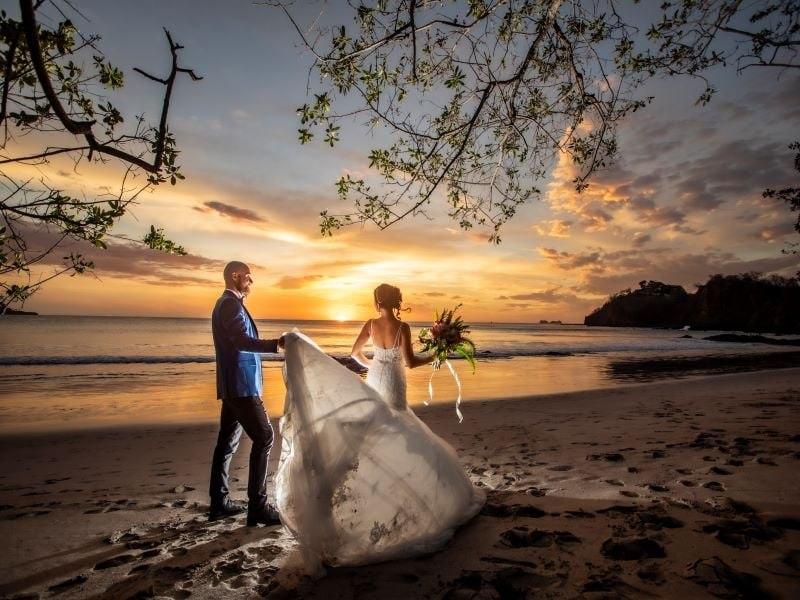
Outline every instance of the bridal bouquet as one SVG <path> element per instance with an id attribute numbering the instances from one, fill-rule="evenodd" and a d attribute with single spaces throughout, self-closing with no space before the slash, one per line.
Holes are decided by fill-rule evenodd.
<path id="1" fill-rule="evenodd" d="M 464 419 L 459 407 L 461 400 L 461 382 L 453 367 L 448 359 L 449 354 L 457 354 L 466 359 L 475 371 L 475 345 L 467 336 L 470 331 L 469 327 L 456 313 L 461 306 L 460 304 L 451 310 L 444 310 L 440 313 L 436 311 L 435 320 L 431 327 L 420 330 L 419 339 L 423 346 L 423 351 L 434 351 L 433 371 L 430 376 L 428 388 L 430 399 L 433 400 L 433 393 L 432 378 L 436 371 L 440 369 L 443 363 L 448 368 L 456 382 L 458 389 L 458 397 L 456 401 L 456 412 L 460 423 Z"/>

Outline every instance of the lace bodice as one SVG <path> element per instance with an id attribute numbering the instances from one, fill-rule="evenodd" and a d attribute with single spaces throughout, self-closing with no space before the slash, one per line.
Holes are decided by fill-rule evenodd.
<path id="1" fill-rule="evenodd" d="M 372 365 L 369 369 L 366 380 L 367 384 L 380 393 L 381 397 L 393 408 L 403 410 L 407 407 L 406 394 L 406 384 L 405 369 L 400 346 L 400 330 L 399 328 L 393 346 L 389 348 L 384 348 L 377 345 L 372 334 L 372 321 L 370 321 L 370 338 L 372 339 L 374 352 Z"/>

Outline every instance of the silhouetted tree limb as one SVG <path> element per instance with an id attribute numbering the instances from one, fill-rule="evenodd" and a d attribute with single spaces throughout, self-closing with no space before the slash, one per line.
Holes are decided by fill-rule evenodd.
<path id="1" fill-rule="evenodd" d="M 796 0 L 751 3 L 740 0 L 665 0 L 659 4 L 657 19 L 644 31 L 635 25 L 633 17 L 644 12 L 639 6 L 624 6 L 617 0 L 473 0 L 423 3 L 416 0 L 364 0 L 350 4 L 355 25 L 314 24 L 308 31 L 293 17 L 290 2 L 270 1 L 285 13 L 313 58 L 310 74 L 320 75 L 311 99 L 298 109 L 300 143 L 309 143 L 320 131 L 330 147 L 337 143 L 343 120 L 366 116 L 369 129 L 381 127 L 391 141 L 369 152 L 370 177 L 343 176 L 335 183 L 340 197 L 350 203 L 345 212 L 321 212 L 321 231 L 326 235 L 346 225 L 372 223 L 382 230 L 411 215 L 423 215 L 434 202 L 446 205 L 450 217 L 462 228 L 488 227 L 491 241 L 499 242 L 501 226 L 515 215 L 519 205 L 541 195 L 540 186 L 558 159 L 566 156 L 575 168 L 574 188 L 584 191 L 593 173 L 613 161 L 617 151 L 616 128 L 622 118 L 646 106 L 653 98 L 635 95 L 646 79 L 659 76 L 689 76 L 704 83 L 698 104 L 710 102 L 714 92 L 706 71 L 731 63 L 741 70 L 751 66 L 797 68 L 800 7 Z M 335 112 L 336 103 L 347 104 L 345 112 Z"/>
<path id="2" fill-rule="evenodd" d="M 182 48 L 165 28 L 171 60 L 170 73 L 161 79 L 137 67 L 133 70 L 165 87 L 158 126 L 148 126 L 143 115 L 136 115 L 130 132 L 118 132 L 125 120 L 122 114 L 101 92 L 118 90 L 125 84 L 122 71 L 108 62 L 97 47 L 98 35 L 83 37 L 65 14 L 70 11 L 80 14 L 68 1 L 66 11 L 54 0 L 46 2 L 64 18 L 52 27 L 43 27 L 36 18 L 45 1 L 20 0 L 20 20 L 8 17 L 4 10 L 0 19 L 0 71 L 3 75 L 0 103 L 0 122 L 4 127 L 4 139 L 0 151 L 0 167 L 7 169 L 15 165 L 45 165 L 55 157 L 68 157 L 76 167 L 84 160 L 92 162 L 121 161 L 124 171 L 118 193 L 92 198 L 78 198 L 49 184 L 45 178 L 26 180 L 0 169 L 0 276 L 0 314 L 10 304 L 21 303 L 53 277 L 66 273 L 84 273 L 94 265 L 76 253 L 63 257 L 63 267 L 50 274 L 33 275 L 31 267 L 42 263 L 66 241 L 85 242 L 104 249 L 113 227 L 146 188 L 168 181 L 173 184 L 184 178 L 176 161 L 179 153 L 168 127 L 168 118 L 175 81 L 181 73 L 198 82 L 202 77 L 179 64 L 179 52 Z M 154 228 L 138 242 L 167 253 L 186 254 L 185 249 L 166 238 L 162 230 Z M 52 243 L 42 248 L 31 247 L 26 236 L 45 229 Z M 85 67 L 84 49 L 92 49 L 92 69 Z M 30 152 L 30 140 L 44 142 L 44 149 Z M 16 152 L 17 138 L 26 140 L 26 152 Z M 144 183 L 135 183 L 138 171 L 148 174 Z M 70 137 L 67 143 L 53 143 L 58 134 Z"/>

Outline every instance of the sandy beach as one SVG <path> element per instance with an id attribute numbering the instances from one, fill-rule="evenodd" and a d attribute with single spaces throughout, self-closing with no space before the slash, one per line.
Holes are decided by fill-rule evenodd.
<path id="1" fill-rule="evenodd" d="M 488 503 L 480 515 L 461 529 L 444 550 L 431 556 L 358 568 L 330 569 L 327 576 L 315 582 L 302 577 L 296 545 L 283 527 L 245 528 L 243 517 L 211 523 L 206 520 L 208 471 L 216 424 L 120 428 L 64 433 L 11 435 L 0 438 L 0 596 L 14 598 L 128 598 L 132 597 L 207 598 L 493 598 L 656 597 L 793 598 L 800 592 L 800 368 L 714 376 L 540 397 L 472 402 L 464 406 L 465 422 L 458 424 L 451 405 L 424 407 L 416 412 L 436 432 L 455 447 L 474 482 L 488 489 Z M 243 442 L 234 463 L 236 495 L 244 498 L 249 444 Z M 277 444 L 272 454 L 273 471 L 280 452 Z"/>

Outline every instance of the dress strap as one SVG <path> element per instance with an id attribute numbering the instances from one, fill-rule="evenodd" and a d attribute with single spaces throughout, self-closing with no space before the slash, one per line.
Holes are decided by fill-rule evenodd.
<path id="1" fill-rule="evenodd" d="M 373 328 L 373 319 L 370 319 L 369 321 L 370 337 L 373 341 L 374 343 Z"/>
<path id="2" fill-rule="evenodd" d="M 402 324 L 401 324 L 397 332 L 393 346 L 393 348 L 395 348 L 399 346 L 400 339 L 400 335 L 402 328 Z"/>

